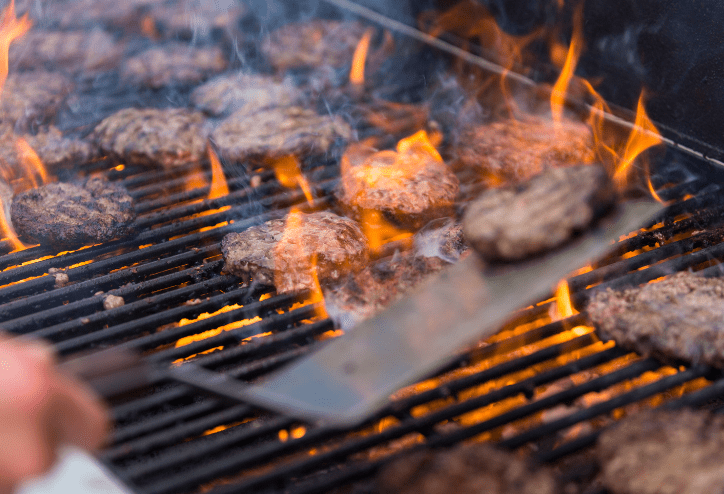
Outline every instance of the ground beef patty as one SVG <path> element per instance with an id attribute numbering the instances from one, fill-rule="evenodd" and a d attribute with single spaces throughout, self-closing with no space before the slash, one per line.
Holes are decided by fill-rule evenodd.
<path id="1" fill-rule="evenodd" d="M 704 411 L 681 410 L 677 411 L 651 410 L 628 417 L 600 435 L 596 451 L 600 460 L 602 482 L 613 494 L 692 494 L 724 492 L 724 416 Z"/>
<path id="2" fill-rule="evenodd" d="M 545 467 L 534 467 L 511 452 L 502 450 L 488 444 L 464 444 L 448 450 L 426 450 L 414 453 L 394 461 L 382 469 L 377 477 L 377 484 L 380 494 L 447 494 L 453 492 L 458 494 L 552 494 L 559 492 L 553 472 Z"/>
<path id="3" fill-rule="evenodd" d="M 16 130 L 27 130 L 39 124 L 52 120 L 55 116 L 65 98 L 73 90 L 73 84 L 70 79 L 60 73 L 39 70 L 28 72 L 11 72 L 6 81 L 0 100 L 0 122 L 14 126 Z"/>
<path id="4" fill-rule="evenodd" d="M 161 47 L 152 48 L 124 61 L 121 70 L 122 79 L 132 84 L 142 85 L 154 88 L 160 88 L 172 84 L 197 84 L 211 75 L 223 71 L 227 66 L 227 61 L 219 47 L 209 47 L 201 48 L 179 43 L 172 43 Z"/>
<path id="5" fill-rule="evenodd" d="M 434 150 L 430 151 L 414 145 L 408 149 L 388 150 L 368 153 L 352 147 L 346 152 L 342 160 L 341 182 L 337 192 L 337 197 L 344 208 L 353 216 L 364 220 L 364 216 L 370 212 L 376 212 L 397 225 L 407 228 L 418 229 L 433 219 L 452 215 L 454 202 L 459 189 L 459 181 Z"/>
<path id="6" fill-rule="evenodd" d="M 308 67 L 320 68 L 327 66 L 338 67 L 351 63 L 353 53 L 365 30 L 365 26 L 357 22 L 345 22 L 330 20 L 313 20 L 297 23 L 290 23 L 270 33 L 268 37 L 263 41 L 261 49 L 273 67 L 280 71 L 297 68 Z"/>
<path id="7" fill-rule="evenodd" d="M 222 247 L 225 263 L 225 271 L 245 279 L 275 286 L 278 294 L 314 288 L 313 266 L 316 257 L 316 274 L 320 283 L 328 283 L 339 279 L 351 271 L 359 271 L 366 265 L 368 258 L 368 244 L 358 225 L 351 220 L 326 211 L 308 214 L 293 213 L 286 219 L 272 220 L 239 233 L 232 233 L 223 238 Z"/>
<path id="8" fill-rule="evenodd" d="M 205 156 L 208 131 L 207 132 L 204 114 L 183 109 L 140 109 L 128 108 L 119 111 L 100 122 L 94 131 L 95 138 L 102 150 L 118 160 L 140 164 L 170 167 L 201 160 Z"/>
<path id="9" fill-rule="evenodd" d="M 304 156 L 317 156 L 326 154 L 336 141 L 351 139 L 352 130 L 340 117 L 319 115 L 311 110 L 296 106 L 285 106 L 264 109 L 251 114 L 244 109 L 238 110 L 221 122 L 211 136 L 224 158 L 239 162 L 247 160 L 260 164 L 267 163 L 271 160 L 289 155 Z"/>
<path id="10" fill-rule="evenodd" d="M 586 310 L 602 338 L 615 340 L 619 345 L 647 356 L 652 355 L 668 360 L 683 360 L 694 363 L 704 363 L 724 369 L 724 280 L 717 278 L 705 278 L 689 272 L 681 272 L 659 282 L 621 291 L 606 290 L 596 294 L 591 300 Z"/>
<path id="11" fill-rule="evenodd" d="M 91 31 L 67 31 L 39 30 L 31 29 L 28 33 L 18 39 L 11 45 L 9 57 L 15 67 L 26 69 L 35 69 L 45 66 L 53 70 L 62 70 L 73 73 L 81 73 L 86 74 L 93 71 L 106 70 L 115 67 L 120 60 L 122 53 L 122 47 L 111 35 L 97 28 Z"/>
<path id="12" fill-rule="evenodd" d="M 45 167 L 51 170 L 58 167 L 70 164 L 79 165 L 87 162 L 98 156 L 97 147 L 92 145 L 88 142 L 82 140 L 64 137 L 59 129 L 53 126 L 34 135 L 26 134 L 16 134 L 10 125 L 0 127 L 0 159 L 5 170 L 19 170 L 19 176 L 24 175 L 20 168 L 23 149 L 19 146 L 18 139 L 24 140 L 37 155 Z"/>
<path id="13" fill-rule="evenodd" d="M 238 110 L 242 114 L 252 114 L 260 109 L 275 106 L 285 106 L 290 105 L 300 98 L 300 94 L 292 84 L 287 80 L 280 82 L 271 77 L 253 74 L 236 73 L 217 77 L 195 89 L 191 95 L 192 103 L 199 109 L 215 116 L 222 116 Z"/>
<path id="14" fill-rule="evenodd" d="M 560 246 L 577 233 L 587 228 L 597 219 L 612 208 L 616 200 L 615 188 L 603 167 L 596 165 L 583 165 L 569 168 L 552 168 L 520 184 L 486 191 L 468 205 L 463 220 L 465 238 L 480 254 L 484 259 L 491 261 L 516 261 Z"/>
<path id="15" fill-rule="evenodd" d="M 12 222 L 19 236 L 22 240 L 58 248 L 72 248 L 107 241 L 125 236 L 133 232 L 132 223 L 135 218 L 132 199 L 122 186 L 110 183 L 100 178 L 92 178 L 78 183 L 53 183 L 18 194 L 13 200 L 11 208 Z"/>
<path id="16" fill-rule="evenodd" d="M 362 270 L 347 276 L 342 283 L 324 292 L 326 308 L 331 317 L 346 331 L 361 321 L 369 318 L 403 297 L 410 290 L 449 264 L 438 257 L 426 257 L 416 255 L 412 252 L 408 251 L 378 261 Z"/>
<path id="17" fill-rule="evenodd" d="M 221 30 L 233 36 L 238 34 L 238 23 L 245 11 L 245 6 L 237 0 L 168 0 L 164 2 L 157 2 L 146 16 L 151 19 L 157 32 L 166 38 L 183 39 L 209 39 L 215 30 Z"/>
<path id="18" fill-rule="evenodd" d="M 531 117 L 525 120 L 513 120 L 496 122 L 471 128 L 464 132 L 459 139 L 457 151 L 461 167 L 470 172 L 475 173 L 477 177 L 492 186 L 515 183 L 525 180 L 551 167 L 560 167 L 592 163 L 595 159 L 592 133 L 585 124 L 571 121 L 563 121 L 557 127 L 548 119 Z"/>

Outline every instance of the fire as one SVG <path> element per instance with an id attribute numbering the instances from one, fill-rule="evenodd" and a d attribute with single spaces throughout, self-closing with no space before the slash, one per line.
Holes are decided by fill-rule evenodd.
<path id="1" fill-rule="evenodd" d="M 33 148 L 28 143 L 25 139 L 18 137 L 15 143 L 19 161 L 24 170 L 25 174 L 24 174 L 30 181 L 33 187 L 44 184 L 47 180 L 47 173 L 41 160 Z M 40 181 L 38 182 L 35 177 L 39 175 Z"/>
<path id="2" fill-rule="evenodd" d="M 374 32 L 373 28 L 368 28 L 363 35 L 358 44 L 354 52 L 351 70 L 350 73 L 350 83 L 354 85 L 361 86 L 364 84 L 365 65 L 371 39 Z"/>
<path id="3" fill-rule="evenodd" d="M 554 125 L 559 125 L 563 119 L 563 109 L 566 96 L 571 81 L 574 76 L 576 66 L 581 54 L 583 45 L 582 20 L 582 9 L 578 8 L 574 17 L 574 25 L 571 42 L 569 47 L 561 73 L 552 90 L 551 95 L 551 109 Z M 555 57 L 555 51 L 552 57 Z"/>
<path id="4" fill-rule="evenodd" d="M 285 188 L 293 188 L 300 187 L 303 192 L 308 203 L 311 205 L 314 199 L 308 182 L 301 171 L 298 159 L 293 155 L 287 155 L 280 158 L 276 158 L 270 161 L 270 165 L 274 170 L 277 179 Z"/>
<path id="5" fill-rule="evenodd" d="M 439 161 L 443 161 L 440 155 L 433 144 L 430 137 L 425 130 L 421 130 L 411 136 L 400 140 L 397 145 L 397 152 L 401 154 L 420 153 L 425 154 Z M 441 134 L 435 134 L 436 138 L 441 140 Z"/>
<path id="6" fill-rule="evenodd" d="M 368 241 L 370 251 L 374 254 L 381 252 L 383 247 L 391 242 L 403 241 L 408 239 L 412 240 L 413 233 L 396 227 L 384 219 L 378 211 L 370 210 L 364 210 L 361 214 L 362 219 L 361 222 L 362 230 Z"/>
<path id="7" fill-rule="evenodd" d="M 12 252 L 23 250 L 27 248 L 18 238 L 9 220 L 10 216 L 5 210 L 6 205 L 4 201 L 0 201 L 0 229 L 8 242 L 12 245 Z"/>
<path id="8" fill-rule="evenodd" d="M 12 42 L 19 37 L 25 34 L 32 27 L 32 22 L 29 18 L 27 13 L 23 15 L 20 19 L 17 19 L 15 12 L 15 1 L 11 0 L 10 3 L 3 12 L 0 22 L 0 94 L 7 78 L 9 70 L 9 49 Z"/>
<path id="9" fill-rule="evenodd" d="M 557 286 L 555 298 L 555 315 L 558 320 L 570 317 L 578 313 L 573 306 L 570 294 L 570 289 L 566 280 L 561 280 Z M 592 329 L 584 326 L 576 326 L 571 331 L 578 336 L 589 333 Z"/>
<path id="10" fill-rule="evenodd" d="M 214 199 L 225 196 L 229 194 L 229 190 L 227 182 L 225 178 L 224 172 L 219 159 L 217 155 L 209 143 L 207 146 L 207 150 L 212 172 L 212 177 L 208 199 Z"/>
<path id="11" fill-rule="evenodd" d="M 636 158 L 647 149 L 662 143 L 661 135 L 656 127 L 649 118 L 645 110 L 644 103 L 644 93 L 642 92 L 639 98 L 634 126 L 630 134 L 619 163 L 613 178 L 620 184 L 625 183 L 626 177 L 631 165 Z"/>
<path id="12" fill-rule="evenodd" d="M 210 338 L 219 334 L 223 331 L 235 329 L 253 324 L 262 320 L 258 315 L 252 318 L 239 320 L 202 333 L 181 338 L 176 342 L 175 347 L 181 347 L 194 342 Z M 202 320 L 227 312 L 242 308 L 243 306 L 236 304 L 232 304 L 212 313 L 207 312 L 200 314 L 197 318 L 191 319 L 182 318 L 178 323 L 179 326 L 185 326 L 193 323 Z"/>

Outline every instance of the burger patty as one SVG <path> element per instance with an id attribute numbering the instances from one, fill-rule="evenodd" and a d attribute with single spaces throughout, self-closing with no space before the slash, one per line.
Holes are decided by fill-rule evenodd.
<path id="1" fill-rule="evenodd" d="M 346 22 L 317 19 L 298 23 L 289 23 L 270 33 L 268 37 L 262 43 L 261 50 L 273 67 L 279 71 L 284 71 L 295 68 L 310 67 L 319 68 L 327 66 L 338 67 L 351 63 L 354 51 L 365 31 L 365 26 L 357 22 Z"/>
<path id="2" fill-rule="evenodd" d="M 69 78 L 60 73 L 39 70 L 28 72 L 11 72 L 8 76 L 0 100 L 0 122 L 11 125 L 17 130 L 27 130 L 45 122 L 51 121 L 57 113 L 65 98 L 73 90 L 73 84 Z"/>
<path id="3" fill-rule="evenodd" d="M 0 127 L 0 160 L 7 169 L 20 169 L 23 149 L 18 146 L 18 139 L 24 140 L 37 155 L 40 160 L 47 169 L 51 169 L 70 164 L 78 165 L 85 163 L 98 156 L 98 149 L 86 141 L 64 137 L 58 128 L 52 126 L 34 135 L 28 134 L 24 135 L 16 134 L 10 125 Z"/>
<path id="4" fill-rule="evenodd" d="M 99 28 L 91 31 L 60 31 L 37 29 L 31 29 L 28 33 L 16 40 L 10 47 L 10 58 L 15 66 L 24 69 L 37 69 L 45 66 L 52 70 L 62 70 L 72 73 L 86 73 L 94 71 L 111 69 L 119 63 L 122 55 L 122 47 L 114 37 Z"/>
<path id="5" fill-rule="evenodd" d="M 145 165 L 172 167 L 191 162 L 197 162 L 205 156 L 208 131 L 207 132 L 204 114 L 183 109 L 143 109 L 127 108 L 117 112 L 100 122 L 94 131 L 94 138 L 103 151 L 118 160 Z"/>
<path id="6" fill-rule="evenodd" d="M 717 278 L 705 278 L 690 272 L 681 272 L 659 282 L 620 291 L 605 290 L 597 293 L 588 304 L 587 310 L 602 339 L 612 339 L 623 347 L 647 356 L 652 355 L 668 361 L 682 360 L 694 363 L 703 363 L 724 369 L 724 280 Z"/>
<path id="7" fill-rule="evenodd" d="M 124 61 L 121 70 L 122 78 L 132 84 L 147 86 L 153 88 L 160 88 L 173 84 L 196 84 L 210 76 L 226 69 L 227 61 L 220 48 L 216 47 L 199 48 L 179 43 L 173 43 L 160 47 L 151 48 Z"/>
<path id="8" fill-rule="evenodd" d="M 107 182 L 99 178 L 91 178 L 77 183 L 53 183 L 15 195 L 11 207 L 11 216 L 14 227 L 20 238 L 27 241 L 57 248 L 71 248 L 103 242 L 126 236 L 133 232 L 132 222 L 135 218 L 132 199 L 123 186 Z"/>
<path id="9" fill-rule="evenodd" d="M 414 235 L 413 240 L 415 248 L 419 255 L 430 257 L 437 257 L 451 263 L 456 262 L 467 252 L 469 247 L 465 239 L 463 230 L 461 225 L 451 218 L 440 218 L 430 222 Z"/>
<path id="10" fill-rule="evenodd" d="M 314 275 L 323 284 L 341 279 L 347 273 L 362 270 L 367 263 L 369 255 L 367 241 L 358 225 L 352 220 L 326 211 L 307 214 L 299 213 L 291 215 L 285 220 L 272 220 L 239 233 L 228 234 L 222 241 L 222 250 L 225 262 L 225 271 L 245 279 L 276 286 L 277 294 L 315 288 Z"/>
<path id="11" fill-rule="evenodd" d="M 489 444 L 479 443 L 475 444 L 463 444 L 447 450 L 426 450 L 413 453 L 392 462 L 381 470 L 376 479 L 379 494 L 447 494 L 453 492 L 457 494 L 549 494 L 559 492 L 553 472 L 549 468 L 533 466 L 513 453 L 499 449 Z"/>
<path id="12" fill-rule="evenodd" d="M 261 109 L 276 106 L 288 106 L 300 98 L 300 94 L 289 81 L 278 82 L 271 77 L 253 74 L 235 73 L 214 78 L 193 91 L 191 95 L 192 102 L 196 108 L 214 116 L 222 116 L 238 110 L 240 115 L 245 114 L 249 115 Z"/>
<path id="13" fill-rule="evenodd" d="M 617 196 L 615 188 L 603 167 L 596 165 L 581 165 L 567 168 L 552 168 L 520 184 L 486 191 L 468 205 L 463 220 L 465 238 L 487 261 L 515 261 L 550 250 L 563 244 L 577 233 L 584 230 L 614 206 Z"/>
<path id="14" fill-rule="evenodd" d="M 474 127 L 464 132 L 458 141 L 457 154 L 463 168 L 475 174 L 489 185 L 494 186 L 519 183 L 532 177 L 551 167 L 565 167 L 595 162 L 592 133 L 586 124 L 566 120 L 555 126 L 547 119 L 531 117 L 525 120 L 501 121 Z"/>
<path id="15" fill-rule="evenodd" d="M 724 417 L 705 411 L 682 410 L 676 411 L 650 410 L 627 417 L 599 436 L 596 452 L 600 461 L 601 473 L 600 478 L 604 485 L 614 494 L 692 494 L 724 492 Z"/>
<path id="16" fill-rule="evenodd" d="M 453 215 L 453 205 L 459 189 L 459 183 L 455 175 L 439 157 L 414 147 L 402 152 L 389 150 L 368 154 L 350 148 L 342 159 L 342 165 L 340 186 L 337 190 L 337 198 L 350 215 L 364 220 L 364 216 L 371 211 L 380 213 L 386 219 L 405 228 L 418 229 L 433 219 Z"/>
<path id="17" fill-rule="evenodd" d="M 231 35 L 238 35 L 238 22 L 245 11 L 245 6 L 237 0 L 168 0 L 164 2 L 156 2 L 147 15 L 153 22 L 157 32 L 167 39 L 209 39 L 215 30 L 219 29 Z"/>
<path id="18" fill-rule="evenodd" d="M 271 160 L 290 155 L 309 157 L 323 155 L 339 140 L 351 139 L 352 130 L 339 116 L 319 115 L 313 111 L 297 106 L 279 106 L 260 110 L 251 114 L 245 109 L 238 110 L 221 122 L 210 136 L 226 159 L 240 162 L 247 160 L 261 164 L 267 163 Z"/>

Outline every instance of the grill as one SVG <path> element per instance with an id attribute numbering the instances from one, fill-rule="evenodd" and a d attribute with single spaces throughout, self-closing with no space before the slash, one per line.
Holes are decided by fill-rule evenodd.
<path id="1" fill-rule="evenodd" d="M 381 466 L 421 448 L 450 446 L 467 440 L 492 441 L 508 449 L 525 449 L 541 461 L 561 464 L 573 482 L 584 481 L 595 473 L 595 464 L 584 455 L 603 429 L 625 415 L 656 406 L 721 408 L 724 389 L 722 372 L 705 366 L 667 365 L 598 340 L 584 312 L 557 321 L 552 317 L 553 293 L 542 302 L 515 313 L 497 335 L 460 353 L 445 369 L 397 393 L 386 407 L 354 429 L 337 429 L 304 422 L 245 404 L 203 394 L 186 385 L 159 379 L 142 389 L 108 398 L 115 425 L 110 443 L 99 456 L 126 483 L 142 494 L 268 492 L 314 493 L 335 491 L 374 492 L 373 476 Z M 271 171 L 256 171 L 255 179 L 235 174 L 245 163 L 226 167 L 229 195 L 209 200 L 211 175 L 209 163 L 161 171 L 116 164 L 103 158 L 84 167 L 84 174 L 98 173 L 127 187 L 136 202 L 138 236 L 68 252 L 38 246 L 12 253 L 12 245 L 0 240 L 0 324 L 4 331 L 46 339 L 66 358 L 111 347 L 142 352 L 145 360 L 158 365 L 184 365 L 184 360 L 248 383 L 312 351 L 340 333 L 332 320 L 318 318 L 318 304 L 308 303 L 308 293 L 278 295 L 269 287 L 244 284 L 239 278 L 222 274 L 220 243 L 224 235 L 285 215 L 294 207 L 305 210 L 329 208 L 340 171 L 336 161 L 306 162 L 304 172 L 315 200 L 309 205 L 302 190 L 283 187 Z M 593 290 L 639 285 L 687 269 L 719 277 L 724 256 L 724 206 L 717 163 L 672 142 L 652 162 L 652 186 L 668 207 L 653 223 L 616 243 L 610 255 L 568 279 L 574 306 L 581 310 Z M 105 310 L 102 302 L 109 293 L 124 298 L 124 306 Z M 141 97 L 118 93 L 111 105 Z M 104 94 L 117 82 L 111 80 L 94 89 Z M 144 104 L 163 99 L 154 94 L 143 95 Z M 67 128 L 83 128 L 88 122 L 70 121 Z M 189 96 L 179 89 L 174 104 Z M 205 337 L 178 341 L 214 330 Z"/>
<path id="2" fill-rule="evenodd" d="M 437 375 L 400 393 L 386 408 L 352 431 L 312 425 L 199 393 L 184 385 L 160 381 L 140 391 L 110 400 L 116 425 L 111 444 L 100 456 L 123 479 L 144 494 L 195 492 L 211 487 L 211 492 L 320 492 L 371 476 L 384 462 L 424 446 L 447 446 L 472 438 L 494 440 L 509 448 L 531 447 L 543 461 L 555 461 L 594 443 L 598 430 L 623 414 L 666 402 L 667 406 L 712 404 L 724 391 L 721 373 L 702 366 L 673 368 L 599 341 L 581 313 L 552 323 L 548 314 L 553 301 L 548 300 L 518 312 L 496 337 L 463 353 Z M 300 305 L 306 294 L 276 296 L 266 288 L 242 285 L 237 278 L 221 275 L 220 242 L 223 235 L 283 214 L 293 205 L 307 208 L 302 192 L 283 188 L 270 173 L 261 174 L 261 185 L 250 187 L 247 179 L 231 179 L 229 196 L 208 200 L 208 186 L 183 191 L 195 168 L 171 172 L 151 172 L 97 162 L 94 170 L 128 187 L 138 204 L 138 237 L 63 253 L 37 247 L 1 256 L 0 316 L 4 330 L 50 339 L 64 357 L 110 346 L 141 350 L 150 361 L 166 364 L 195 355 L 194 363 L 248 382 L 316 348 L 335 328 L 331 320 L 314 320 L 315 305 Z M 593 287 L 621 287 L 643 283 L 683 269 L 701 270 L 707 275 L 720 275 L 718 263 L 724 254 L 721 192 L 706 179 L 689 176 L 688 180 L 658 185 L 661 198 L 672 203 L 653 226 L 617 243 L 612 254 L 589 271 L 569 279 L 573 300 L 581 307 Z M 340 170 L 332 163 L 320 163 L 306 171 L 316 196 L 315 207 L 327 207 Z M 176 348 L 178 339 L 259 316 L 261 320 Z M 658 170 L 679 170 L 693 158 L 671 147 Z M 103 311 L 103 297 L 110 293 L 125 298 L 125 306 Z M 64 271 L 72 284 L 57 288 L 53 269 Z"/>

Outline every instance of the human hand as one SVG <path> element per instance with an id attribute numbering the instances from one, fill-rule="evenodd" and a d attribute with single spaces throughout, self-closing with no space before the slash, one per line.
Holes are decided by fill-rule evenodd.
<path id="1" fill-rule="evenodd" d="M 44 344 L 0 337 L 0 494 L 10 493 L 15 485 L 22 480 L 42 474 L 53 465 L 57 448 L 64 444 L 72 444 L 84 449 L 93 449 L 99 447 L 106 436 L 109 422 L 105 408 L 95 396 L 79 382 L 59 372 L 55 366 L 55 357 L 51 348 Z"/>

